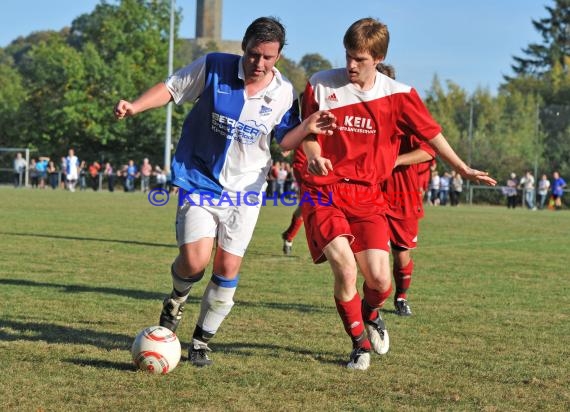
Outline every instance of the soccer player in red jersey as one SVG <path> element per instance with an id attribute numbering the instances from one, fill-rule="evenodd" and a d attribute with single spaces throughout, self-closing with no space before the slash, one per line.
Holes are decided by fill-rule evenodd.
<path id="1" fill-rule="evenodd" d="M 401 316 L 410 316 L 412 312 L 407 299 L 407 292 L 411 284 L 414 263 L 410 251 L 416 248 L 418 239 L 419 221 L 423 216 L 423 196 L 426 190 L 430 175 L 430 167 L 434 162 L 435 153 L 429 144 L 413 136 L 403 136 L 396 164 L 391 176 L 382 184 L 382 191 L 388 204 L 388 209 L 386 213 L 390 236 L 390 242 L 393 261 L 392 273 L 394 278 L 396 289 L 394 297 L 394 304 L 397 314 Z M 377 70 L 395 80 L 395 71 L 392 66 L 381 63 L 377 65 Z"/>
<path id="2" fill-rule="evenodd" d="M 297 234 L 303 224 L 302 210 L 299 204 L 292 214 L 290 223 L 286 230 L 281 235 L 283 242 L 283 253 L 286 255 L 290 255 L 292 251 L 293 241 Z M 301 179 L 299 169 L 305 164 L 306 158 L 301 148 L 299 147 L 295 150 L 293 164 L 293 174 L 298 187 L 301 183 Z"/>
<path id="3" fill-rule="evenodd" d="M 307 168 L 300 169 L 302 182 L 301 202 L 309 248 L 315 264 L 329 260 L 334 277 L 334 296 L 337 308 L 346 332 L 352 340 L 352 350 L 347 368 L 364 370 L 369 367 L 371 350 L 383 355 L 389 348 L 389 337 L 379 310 L 392 293 L 392 286 L 389 262 L 389 236 L 386 214 L 387 206 L 379 185 L 390 177 L 395 165 L 402 136 L 414 135 L 430 144 L 446 162 L 465 178 L 492 185 L 497 183 L 487 173 L 469 168 L 455 153 L 441 133 L 441 127 L 434 121 L 415 90 L 378 72 L 375 67 L 386 57 L 389 39 L 388 28 L 373 18 L 364 18 L 353 23 L 345 33 L 346 67 L 313 74 L 306 87 L 303 102 L 303 117 L 322 109 L 327 109 L 336 116 L 338 126 L 330 136 L 318 135 L 303 141 L 303 149 L 307 157 Z M 361 300 L 356 284 L 358 267 L 364 276 L 363 296 Z"/>

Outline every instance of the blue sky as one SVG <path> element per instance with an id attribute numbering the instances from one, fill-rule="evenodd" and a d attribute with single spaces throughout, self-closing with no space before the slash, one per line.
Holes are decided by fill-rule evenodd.
<path id="1" fill-rule="evenodd" d="M 553 5 L 553 0 L 360 0 L 350 2 L 335 0 L 292 0 L 284 1 L 224 0 L 223 5 L 222 38 L 232 40 L 240 40 L 247 25 L 256 17 L 270 15 L 279 17 L 287 28 L 288 44 L 283 51 L 286 56 L 298 62 L 304 54 L 319 53 L 335 66 L 344 66 L 343 34 L 351 23 L 362 17 L 376 17 L 388 25 L 392 37 L 386 61 L 395 66 L 398 80 L 414 86 L 423 96 L 437 73 L 441 81 L 452 80 L 470 93 L 478 87 L 488 88 L 494 95 L 504 76 L 511 74 L 512 55 L 522 55 L 521 49 L 532 43 L 541 41 L 539 33 L 534 30 L 531 20 L 548 16 L 545 5 Z M 0 6 L 0 47 L 4 47 L 17 37 L 27 35 L 34 31 L 50 29 L 57 30 L 69 25 L 79 15 L 92 12 L 100 0 L 18 0 L 2 2 Z M 183 20 L 179 35 L 183 37 L 194 37 L 196 0 L 177 0 L 175 5 L 182 10 Z M 112 5 L 117 1 L 108 0 Z"/>

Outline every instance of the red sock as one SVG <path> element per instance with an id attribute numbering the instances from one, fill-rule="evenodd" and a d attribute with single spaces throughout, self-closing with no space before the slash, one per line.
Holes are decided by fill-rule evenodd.
<path id="1" fill-rule="evenodd" d="M 297 217 L 293 215 L 289 226 L 285 232 L 283 234 L 284 239 L 290 242 L 292 242 L 295 237 L 303 224 L 303 218 L 301 217 Z"/>
<path id="2" fill-rule="evenodd" d="M 372 349 L 369 341 L 365 334 L 361 308 L 361 302 L 359 294 L 357 292 L 354 297 L 350 301 L 342 302 L 335 298 L 336 307 L 344 326 L 346 332 L 350 337 L 353 343 L 353 348 L 360 347 L 367 350 Z"/>
<path id="3" fill-rule="evenodd" d="M 393 270 L 393 275 L 395 280 L 396 288 L 395 300 L 398 299 L 407 299 L 407 291 L 410 287 L 414 265 L 413 260 L 409 260 L 409 264 L 402 268 L 399 268 L 394 265 Z"/>
<path id="4" fill-rule="evenodd" d="M 374 320 L 378 315 L 378 309 L 382 307 L 391 294 L 393 289 L 391 283 L 388 289 L 382 292 L 374 289 L 369 288 L 365 282 L 363 287 L 364 293 L 364 301 L 362 307 L 362 315 L 365 320 Z"/>

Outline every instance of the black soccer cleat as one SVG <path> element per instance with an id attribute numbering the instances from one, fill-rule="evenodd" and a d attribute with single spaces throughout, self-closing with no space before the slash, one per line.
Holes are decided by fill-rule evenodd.
<path id="1" fill-rule="evenodd" d="M 206 343 L 193 339 L 192 345 L 189 349 L 189 353 L 188 357 L 190 361 L 194 366 L 199 367 L 203 367 L 212 365 L 213 361 L 209 357 L 207 352 L 210 352 L 211 350 Z"/>
<path id="2" fill-rule="evenodd" d="M 163 308 L 160 315 L 159 325 L 167 328 L 173 332 L 175 332 L 182 318 L 183 310 L 184 312 L 185 301 L 179 302 L 170 296 L 164 299 Z"/>
<path id="3" fill-rule="evenodd" d="M 400 316 L 411 316 L 412 312 L 410 307 L 406 299 L 400 299 L 402 298 L 398 299 L 394 302 L 395 306 L 395 313 Z"/>

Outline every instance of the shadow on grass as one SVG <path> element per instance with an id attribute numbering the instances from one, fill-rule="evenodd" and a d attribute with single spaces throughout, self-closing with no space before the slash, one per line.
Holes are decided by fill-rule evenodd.
<path id="1" fill-rule="evenodd" d="M 279 310 L 300 312 L 303 313 L 329 313 L 332 309 L 327 307 L 317 306 L 307 304 L 293 303 L 265 302 L 259 302 L 243 301 L 236 297 L 236 306 L 247 308 L 262 308 Z"/>
<path id="2" fill-rule="evenodd" d="M 165 297 L 165 293 L 153 292 L 138 290 L 80 285 L 39 282 L 22 279 L 0 279 L 0 285 L 10 285 L 26 287 L 55 288 L 60 289 L 66 293 L 98 293 L 122 296 L 135 299 L 146 300 L 158 300 L 162 301 Z M 328 312 L 330 308 L 314 306 L 306 304 L 300 304 L 269 302 L 256 302 L 242 301 L 238 299 L 237 305 L 248 308 L 262 308 L 289 311 L 294 311 L 304 313 L 321 313 Z M 191 295 L 188 299 L 188 304 L 201 302 L 201 296 L 195 296 Z"/>
<path id="3" fill-rule="evenodd" d="M 315 352 L 304 349 L 288 346 L 284 346 L 272 344 L 239 342 L 229 343 L 216 343 L 214 342 L 210 345 L 213 350 L 211 358 L 215 357 L 215 352 L 222 352 L 226 354 L 244 357 L 263 356 L 268 356 L 260 351 L 270 351 L 272 357 L 280 358 L 280 352 L 285 352 L 301 356 L 324 364 L 339 365 L 345 366 L 348 356 L 348 352 L 346 358 L 339 357 L 339 352 Z M 189 360 L 183 354 L 182 360 Z"/>
<path id="4" fill-rule="evenodd" d="M 137 299 L 156 300 L 160 300 L 164 299 L 165 295 L 164 293 L 141 291 L 143 290 L 134 290 L 117 288 L 103 287 L 97 287 L 81 285 L 63 284 L 39 282 L 21 279 L 0 279 L 0 285 L 10 285 L 28 287 L 57 288 L 66 293 L 99 293 L 122 296 Z"/>
<path id="5" fill-rule="evenodd" d="M 80 366 L 86 367 L 92 367 L 102 369 L 102 368 L 115 370 L 137 372 L 138 370 L 133 362 L 113 362 L 104 360 L 94 359 L 69 358 L 64 361 Z"/>
<path id="6" fill-rule="evenodd" d="M 132 343 L 134 337 L 127 335 L 107 332 L 95 331 L 91 329 L 80 329 L 48 323 L 32 322 L 23 322 L 0 319 L 0 341 L 21 341 L 23 340 L 35 342 L 42 341 L 49 343 L 62 344 L 92 345 L 98 348 L 109 350 L 128 350 Z"/>
<path id="7" fill-rule="evenodd" d="M 1 235 L 16 236 L 30 237 L 45 238 L 53 239 L 74 240 L 85 241 L 104 242 L 124 244 L 128 244 L 144 246 L 157 247 L 173 248 L 177 248 L 176 244 L 166 244 L 158 243 L 146 242 L 131 240 L 112 239 L 96 238 L 62 235 L 61 235 L 30 233 L 2 232 L 0 232 Z"/>

